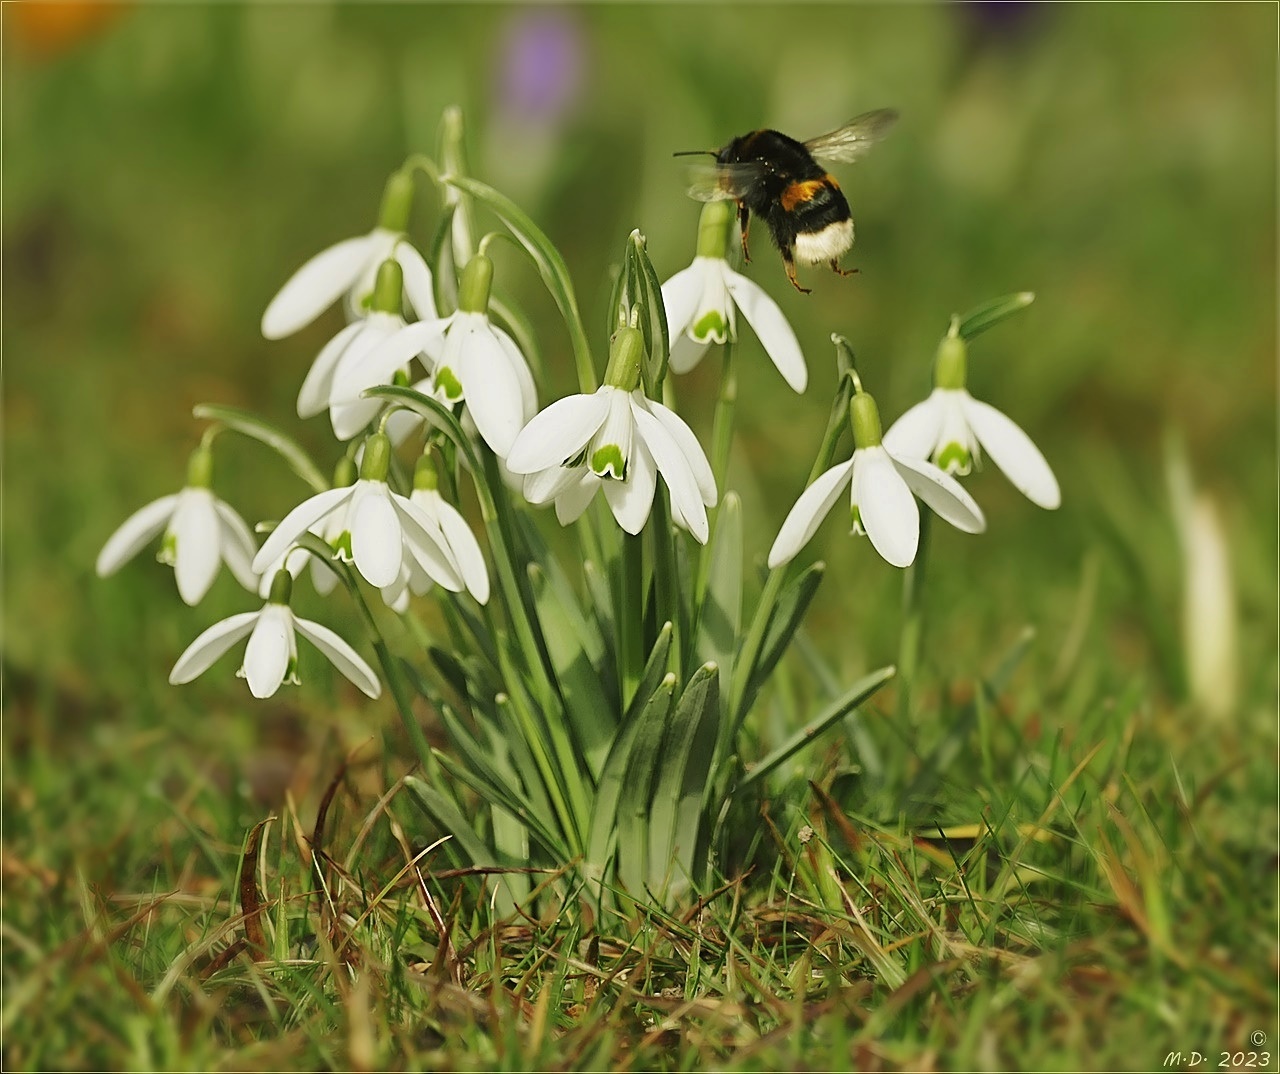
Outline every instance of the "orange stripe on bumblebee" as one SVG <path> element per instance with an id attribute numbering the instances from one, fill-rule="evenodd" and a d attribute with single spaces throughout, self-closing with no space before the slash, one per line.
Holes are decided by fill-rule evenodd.
<path id="1" fill-rule="evenodd" d="M 829 187 L 839 190 L 838 185 L 833 176 L 828 173 L 819 179 L 792 182 L 783 190 L 779 200 L 785 212 L 792 212 L 799 204 L 812 200 L 823 187 Z"/>

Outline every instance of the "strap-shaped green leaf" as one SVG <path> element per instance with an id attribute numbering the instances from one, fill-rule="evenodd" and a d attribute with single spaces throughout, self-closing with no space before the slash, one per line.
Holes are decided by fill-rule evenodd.
<path id="1" fill-rule="evenodd" d="M 588 866 L 602 875 L 611 853 L 619 799 L 641 718 L 668 678 L 672 680 L 663 700 L 658 704 L 669 706 L 675 683 L 674 676 L 668 676 L 666 670 L 673 628 L 669 622 L 660 631 L 643 673 L 634 699 L 619 729 L 599 779 L 591 811 L 592 815 L 586 855 Z"/>
<path id="2" fill-rule="evenodd" d="M 634 722 L 624 730 L 630 731 L 625 769 L 617 802 L 618 876 L 623 886 L 636 898 L 643 896 L 648 876 L 649 809 L 676 682 L 675 674 L 667 674 Z"/>
<path id="3" fill-rule="evenodd" d="M 528 863 L 504 860 L 494 847 L 481 835 L 458 807 L 444 794 L 420 778 L 412 775 L 405 777 L 405 787 L 410 792 L 411 800 L 460 845 L 466 858 L 476 867 L 521 867 Z"/>
<path id="4" fill-rule="evenodd" d="M 1002 296 L 976 306 L 960 318 L 958 333 L 967 342 L 1032 303 L 1035 297 L 1033 292 L 1020 292 Z"/>
<path id="5" fill-rule="evenodd" d="M 262 443 L 276 452 L 304 482 L 317 492 L 327 491 L 330 486 L 323 473 L 307 453 L 296 441 L 272 424 L 252 413 L 236 407 L 218 404 L 198 404 L 193 409 L 193 415 L 198 419 L 218 422 L 243 435 Z"/>
<path id="6" fill-rule="evenodd" d="M 699 639 L 698 652 L 702 659 L 717 662 L 726 686 L 733 673 L 733 665 L 741 640 L 743 590 L 743 525 L 741 501 L 735 492 L 727 492 L 719 508 L 709 555 L 709 574 L 705 593 L 699 613 Z"/>
<path id="7" fill-rule="evenodd" d="M 749 711 L 757 694 L 788 647 L 796 630 L 802 622 L 825 572 L 825 564 L 820 561 L 813 564 L 796 577 L 783 589 L 773 610 L 760 650 L 759 657 L 752 668 L 737 667 L 735 676 L 746 676 L 746 686 L 740 708 L 739 717 Z"/>
<path id="8" fill-rule="evenodd" d="M 545 571 L 536 563 L 528 566 L 539 621 L 577 746 L 587 761 L 593 777 L 598 777 L 608 754 L 617 724 L 616 704 L 605 695 L 598 670 L 588 653 L 591 632 L 573 594 L 551 583 Z"/>
<path id="9" fill-rule="evenodd" d="M 568 269 L 560 253 L 545 234 L 519 206 L 495 189 L 467 176 L 447 175 L 444 180 L 488 206 L 504 223 L 527 252 L 561 312 L 569 332 L 581 391 L 588 394 L 598 386 L 593 363 Z"/>
<path id="10" fill-rule="evenodd" d="M 676 705 L 663 741 L 649 814 L 648 884 L 654 892 L 682 888 L 695 878 L 691 876 L 701 815 L 714 758 L 716 734 L 720 711 L 719 672 L 715 663 L 707 663 L 695 671 Z"/>
<path id="11" fill-rule="evenodd" d="M 895 667 L 887 666 L 869 674 L 860 679 L 842 695 L 828 704 L 820 713 L 750 769 L 738 785 L 740 789 L 761 780 L 799 751 L 815 741 L 826 731 L 846 716 L 884 685 L 895 673 Z"/>

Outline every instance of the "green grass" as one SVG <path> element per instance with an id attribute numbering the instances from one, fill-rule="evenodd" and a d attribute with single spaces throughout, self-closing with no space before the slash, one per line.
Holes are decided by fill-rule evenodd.
<path id="1" fill-rule="evenodd" d="M 5 6 L 5 611 L 1 1030 L 6 1069 L 842 1069 L 1160 1069 L 1168 1052 L 1267 1051 L 1277 1066 L 1275 351 L 1275 12 L 1263 5 L 1081 6 L 1039 11 L 1020 35 L 981 37 L 964 8 L 579 8 L 594 82 L 543 158 L 499 128 L 494 73 L 507 9 L 132 7 L 61 49 L 41 52 Z M 742 825 L 751 865 L 675 914 L 590 919 L 574 902 L 533 920 L 490 913 L 495 876 L 453 875 L 446 846 L 421 860 L 425 891 L 405 862 L 439 836 L 397 786 L 413 755 L 389 703 L 367 704 L 304 652 L 304 687 L 259 705 L 225 668 L 182 690 L 164 682 L 177 653 L 207 624 L 245 606 L 225 577 L 197 610 L 179 604 L 170 574 L 142 559 L 108 581 L 91 578 L 96 550 L 130 510 L 178 485 L 202 400 L 288 416 L 302 371 L 336 319 L 280 345 L 256 337 L 262 305 L 296 263 L 325 243 L 367 228 L 384 175 L 411 150 L 431 147 L 441 107 L 457 100 L 469 111 L 478 175 L 515 195 L 566 254 L 593 337 L 601 338 L 608 288 L 591 289 L 637 224 L 664 278 L 688 260 L 696 214 L 666 156 L 769 122 L 806 136 L 867 108 L 898 104 L 905 119 L 890 141 L 846 176 L 860 232 L 854 280 L 818 279 L 809 299 L 791 293 L 763 239 L 751 270 L 797 325 L 815 382 L 806 397 L 786 396 L 753 339 L 746 340 L 729 486 L 742 494 L 749 556 L 763 556 L 815 452 L 832 379 L 827 334 L 847 334 L 888 419 L 923 394 L 931 350 L 951 314 L 1010 289 L 1035 289 L 1036 305 L 971 348 L 972 386 L 1030 430 L 1063 480 L 1063 510 L 1039 513 L 990 472 L 971 485 L 993 524 L 981 541 L 936 532 L 926 596 L 923 662 L 907 719 L 891 691 L 775 775 L 762 811 Z M 897 655 L 901 579 L 832 524 L 809 551 L 829 564 L 803 652 L 783 663 L 753 732 L 762 756 L 788 733 L 794 698 L 820 700 Z M 1239 609 L 1239 700 L 1230 716 L 1211 720 L 1189 700 L 1179 631 L 1180 567 L 1161 454 L 1167 429 L 1184 437 L 1196 480 L 1225 514 Z M 235 490 L 246 517 L 269 517 L 301 487 L 247 444 L 219 456 L 218 487 Z M 500 248 L 498 270 L 533 320 L 553 391 L 572 383 L 569 341 L 534 273 Z M 250 888 L 261 902 L 262 951 L 246 948 L 240 867 L 248 833 L 270 815 Z M 679 382 L 682 409 L 706 441 L 717 386 L 714 362 Z M 349 756 L 321 842 L 328 864 L 313 870 L 311 837 L 326 788 Z M 326 617 L 307 591 L 299 613 Z M 830 31 L 798 35 L 797 17 Z M 314 450 L 319 429 L 292 428 Z"/>

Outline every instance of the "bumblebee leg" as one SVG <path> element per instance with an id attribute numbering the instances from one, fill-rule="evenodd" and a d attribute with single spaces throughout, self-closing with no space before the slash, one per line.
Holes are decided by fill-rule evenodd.
<path id="1" fill-rule="evenodd" d="M 740 227 L 742 251 L 745 263 L 750 263 L 751 259 L 749 254 L 748 243 L 748 234 L 750 218 L 750 212 L 747 206 L 742 202 L 738 202 L 738 215 Z"/>
<path id="2" fill-rule="evenodd" d="M 795 262 L 790 256 L 784 255 L 784 263 L 787 276 L 790 281 L 797 290 L 803 294 L 807 294 L 811 293 L 811 289 L 801 286 L 798 281 L 795 270 Z"/>
<path id="3" fill-rule="evenodd" d="M 847 270 L 843 269 L 839 266 L 838 259 L 833 258 L 830 262 L 831 269 L 838 274 L 845 277 L 860 273 L 857 268 Z"/>

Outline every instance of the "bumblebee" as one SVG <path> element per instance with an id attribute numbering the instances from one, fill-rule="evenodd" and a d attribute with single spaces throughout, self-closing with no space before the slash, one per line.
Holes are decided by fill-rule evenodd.
<path id="1" fill-rule="evenodd" d="M 849 204 L 834 177 L 819 162 L 855 162 L 885 135 L 899 116 L 895 109 L 880 109 L 859 115 L 840 128 L 801 143 L 773 129 L 755 130 L 736 138 L 718 150 L 686 151 L 675 156 L 708 154 L 715 157 L 715 164 L 694 166 L 690 196 L 703 201 L 730 199 L 737 201 L 744 259 L 749 263 L 748 232 L 751 213 L 763 219 L 782 256 L 788 279 L 802 294 L 810 292 L 796 280 L 795 261 L 811 264 L 827 261 L 833 271 L 845 276 L 857 271 L 840 269 L 839 258 L 854 245 L 854 228 Z"/>

